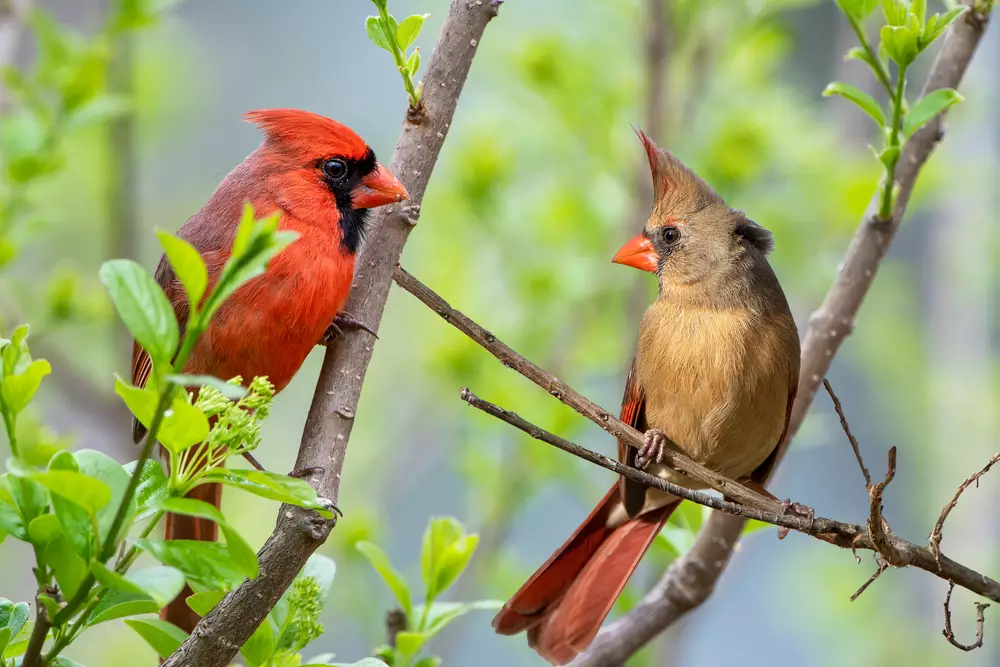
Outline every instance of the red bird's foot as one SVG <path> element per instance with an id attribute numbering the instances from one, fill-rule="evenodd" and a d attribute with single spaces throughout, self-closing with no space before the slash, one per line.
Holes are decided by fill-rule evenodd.
<path id="1" fill-rule="evenodd" d="M 784 515 L 795 515 L 806 519 L 812 522 L 815 517 L 815 513 L 814 509 L 799 503 L 790 501 L 790 499 L 785 499 L 781 504 Z M 783 526 L 778 528 L 778 539 L 783 539 L 788 533 L 790 529 Z"/>
<path id="2" fill-rule="evenodd" d="M 337 314 L 333 321 L 325 332 L 320 344 L 325 345 L 330 345 L 343 335 L 345 329 L 349 329 L 362 330 L 367 332 L 377 339 L 377 334 L 369 327 L 349 314 L 341 312 Z"/>
<path id="3" fill-rule="evenodd" d="M 668 440 L 662 431 L 658 429 L 651 429 L 645 432 L 643 444 L 638 453 L 636 460 L 636 467 L 642 469 L 654 462 L 662 464 L 665 459 L 665 455 Z"/>
<path id="4" fill-rule="evenodd" d="M 287 476 L 300 479 L 316 474 L 320 474 L 324 472 L 325 468 L 316 466 L 292 470 Z M 318 499 L 325 509 L 326 509 L 341 517 L 345 516 L 340 508 L 332 501 L 322 497 Z"/>

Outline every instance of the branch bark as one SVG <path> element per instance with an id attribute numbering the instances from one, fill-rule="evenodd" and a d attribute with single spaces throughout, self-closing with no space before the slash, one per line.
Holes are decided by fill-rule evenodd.
<path id="1" fill-rule="evenodd" d="M 374 217 L 372 233 L 358 256 L 351 295 L 344 309 L 377 331 L 392 280 L 392 273 L 407 238 L 419 215 L 419 206 L 453 118 L 458 100 L 487 23 L 496 15 L 502 0 L 453 0 L 423 80 L 425 114 L 415 123 L 405 119 L 389 168 L 406 186 L 411 198 L 405 205 L 381 208 Z M 261 574 L 229 594 L 197 627 L 180 648 L 164 662 L 164 667 L 224 667 L 257 628 L 314 551 L 324 542 L 333 526 L 313 512 L 286 506 L 279 511 L 276 529 L 258 554 Z M 342 339 L 327 351 L 303 434 L 295 469 L 316 469 L 310 478 L 320 495 L 337 502 L 343 464 L 366 371 L 375 341 L 364 331 L 347 331 Z"/>
<path id="2" fill-rule="evenodd" d="M 899 193 L 890 220 L 882 221 L 877 218 L 878 198 L 873 199 L 846 253 L 842 267 L 821 306 L 810 319 L 802 348 L 802 360 L 798 391 L 789 426 L 789 437 L 793 437 L 801 425 L 821 381 L 843 341 L 853 328 L 855 317 L 874 279 L 881 262 L 898 230 L 920 171 L 936 145 L 943 137 L 944 116 L 939 116 L 918 131 L 907 143 L 896 170 Z M 715 513 L 706 524 L 692 549 L 668 571 L 666 575 L 635 609 L 601 631 L 589 650 L 573 662 L 574 667 L 610 667 L 621 663 L 685 613 L 705 600 L 714 589 L 742 529 L 743 519 Z M 986 29 L 989 17 L 970 10 L 952 26 L 926 80 L 922 94 L 944 87 L 958 88 Z M 727 545 L 727 555 L 720 556 L 720 545 Z M 646 621 L 651 615 L 662 621 L 655 624 Z"/>

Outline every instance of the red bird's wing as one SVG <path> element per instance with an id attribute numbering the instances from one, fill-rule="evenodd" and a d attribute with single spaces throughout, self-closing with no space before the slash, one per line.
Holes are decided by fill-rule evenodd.
<path id="1" fill-rule="evenodd" d="M 620 420 L 641 431 L 645 431 L 646 427 L 645 418 L 645 396 L 637 380 L 635 359 L 633 361 L 627 379 L 620 414 Z M 635 517 L 645 504 L 646 487 L 620 476 L 619 486 L 626 511 L 630 517 Z M 634 467 L 637 453 L 636 449 L 619 440 L 618 445 L 618 459 L 627 465 Z"/>

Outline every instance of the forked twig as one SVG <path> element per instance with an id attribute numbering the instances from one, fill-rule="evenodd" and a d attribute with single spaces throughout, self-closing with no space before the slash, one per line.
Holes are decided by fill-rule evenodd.
<path id="1" fill-rule="evenodd" d="M 985 610 L 991 604 L 975 602 L 977 613 L 977 632 L 976 641 L 972 644 L 963 644 L 957 641 L 952 628 L 950 604 L 952 593 L 955 587 L 955 582 L 949 582 L 949 587 L 944 604 L 945 626 L 942 634 L 952 645 L 961 650 L 968 652 L 982 647 L 984 640 Z"/>

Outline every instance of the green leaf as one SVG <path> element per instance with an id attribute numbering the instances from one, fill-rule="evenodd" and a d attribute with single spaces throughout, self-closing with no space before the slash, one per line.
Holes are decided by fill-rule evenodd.
<path id="1" fill-rule="evenodd" d="M 111 589 L 104 593 L 86 625 L 91 626 L 104 622 L 128 616 L 159 612 L 162 606 L 148 596 L 144 594 L 123 591 L 118 589 Z"/>
<path id="2" fill-rule="evenodd" d="M 205 440 L 209 433 L 208 419 L 200 409 L 189 403 L 180 395 L 173 399 L 161 422 L 156 439 L 175 455 Z M 148 430 L 151 426 L 159 401 L 159 394 L 151 389 L 135 387 L 116 376 L 115 390 L 128 406 L 130 410 Z"/>
<path id="3" fill-rule="evenodd" d="M 5 628 L 11 631 L 8 640 L 18 634 L 27 621 L 29 616 L 29 604 L 22 602 L 16 604 L 9 600 L 0 597 L 0 628 Z M 4 647 L 0 647 L 1 654 Z"/>
<path id="4" fill-rule="evenodd" d="M 434 599 L 449 588 L 465 570 L 478 545 L 479 537 L 475 533 L 466 536 L 449 546 L 440 556 L 433 586 L 428 589 L 428 599 Z"/>
<path id="5" fill-rule="evenodd" d="M 409 632 L 398 632 L 396 638 L 397 657 L 403 657 L 402 664 L 407 664 L 412 657 L 416 656 L 431 637 L 425 633 Z"/>
<path id="6" fill-rule="evenodd" d="M 413 664 L 413 667 L 439 667 L 442 663 L 442 659 L 437 656 L 427 656 L 422 658 Z"/>
<path id="7" fill-rule="evenodd" d="M 472 611 L 481 610 L 498 610 L 503 606 L 504 602 L 500 600 L 483 600 L 466 603 L 448 602 L 436 602 L 432 604 L 427 616 L 427 624 L 425 631 L 428 636 L 434 636 L 454 620 Z M 423 616 L 424 605 L 415 607 L 414 612 L 418 618 Z"/>
<path id="8" fill-rule="evenodd" d="M 28 535 L 32 543 L 40 548 L 44 548 L 54 539 L 63 533 L 63 529 L 59 520 L 55 514 L 44 514 L 32 520 L 28 527 Z"/>
<path id="9" fill-rule="evenodd" d="M 35 625 L 34 621 L 28 621 L 22 628 L 20 632 L 13 637 L 2 652 L 3 657 L 10 659 L 23 655 L 27 648 Z"/>
<path id="10" fill-rule="evenodd" d="M 159 509 L 177 514 L 210 520 L 218 524 L 224 534 L 229 555 L 230 564 L 238 568 L 243 575 L 252 579 L 256 577 L 259 572 L 259 565 L 255 553 L 246 541 L 231 525 L 226 522 L 222 512 L 209 503 L 199 500 L 188 498 L 168 498 L 161 502 Z"/>
<path id="11" fill-rule="evenodd" d="M 52 493 L 60 496 L 84 508 L 89 514 L 96 515 L 97 511 L 106 506 L 111 499 L 111 490 L 108 485 L 96 479 L 91 478 L 81 473 L 67 470 L 50 470 L 33 474 L 32 478 L 47 488 Z"/>
<path id="12" fill-rule="evenodd" d="M 386 663 L 378 659 L 369 657 L 354 663 L 334 663 L 329 667 L 387 667 Z M 320 665 L 305 665 L 302 667 L 324 667 L 321 663 Z"/>
<path id="13" fill-rule="evenodd" d="M 367 16 L 365 24 L 366 32 L 371 42 L 377 46 L 391 53 L 393 52 L 392 46 L 387 39 L 381 25 L 381 19 L 376 16 Z"/>
<path id="14" fill-rule="evenodd" d="M 8 474 L 6 478 L 10 493 L 15 503 L 23 525 L 27 526 L 35 518 L 47 512 L 49 504 L 49 495 L 44 487 L 36 481 L 17 474 Z M 8 462 L 8 469 L 12 469 L 13 459 Z"/>
<path id="15" fill-rule="evenodd" d="M 0 630 L 0 657 L 3 653 L 13 636 L 13 633 L 10 628 L 2 627 Z"/>
<path id="16" fill-rule="evenodd" d="M 234 383 L 225 381 L 210 375 L 169 374 L 166 378 L 167 380 L 178 384 L 185 387 L 197 387 L 208 386 L 217 390 L 225 397 L 232 400 L 237 400 L 244 397 L 247 393 L 246 388 Z"/>
<path id="17" fill-rule="evenodd" d="M 45 550 L 45 561 L 54 571 L 56 580 L 63 595 L 68 598 L 76 594 L 88 571 L 87 561 L 80 557 L 71 543 L 64 534 L 60 534 L 48 544 Z"/>
<path id="18" fill-rule="evenodd" d="M 878 158 L 888 169 L 897 162 L 901 151 L 900 147 L 897 146 L 893 147 L 888 147 L 878 154 Z"/>
<path id="19" fill-rule="evenodd" d="M 156 512 L 156 508 L 162 499 L 166 498 L 168 493 L 168 481 L 159 461 L 147 460 L 144 465 L 143 469 L 139 474 L 139 482 L 133 500 L 136 515 L 134 521 L 139 521 Z M 136 462 L 132 462 L 122 467 L 130 477 L 135 469 Z"/>
<path id="20" fill-rule="evenodd" d="M 923 33 L 920 40 L 920 48 L 924 49 L 932 43 L 946 31 L 958 18 L 964 14 L 967 9 L 966 5 L 959 5 L 947 11 L 944 15 L 936 14 L 929 17 L 924 27 Z"/>
<path id="21" fill-rule="evenodd" d="M 102 541 L 107 537 L 119 506 L 124 498 L 125 491 L 130 481 L 129 476 L 118 462 L 102 452 L 94 450 L 85 449 L 74 452 L 73 456 L 79 467 L 79 472 L 93 479 L 97 479 L 107 485 L 111 490 L 111 501 L 104 507 L 97 512 L 98 531 L 98 539 Z M 131 521 L 125 521 L 121 530 L 126 530 Z M 131 519 L 131 515 L 127 515 L 127 519 Z"/>
<path id="22" fill-rule="evenodd" d="M 397 42 L 400 48 L 404 53 L 417 38 L 423 26 L 425 20 L 430 14 L 422 14 L 420 15 L 412 15 L 404 19 L 399 25 L 396 31 L 396 36 Z"/>
<path id="23" fill-rule="evenodd" d="M 261 497 L 318 511 L 322 515 L 328 518 L 332 518 L 328 502 L 320 499 L 311 485 L 303 480 L 265 471 L 237 470 L 217 468 L 208 473 L 206 481 L 217 482 L 237 487 Z"/>
<path id="24" fill-rule="evenodd" d="M 411 55 L 406 62 L 406 67 L 411 77 L 415 76 L 420 67 L 420 50 L 418 46 Z"/>
<path id="25" fill-rule="evenodd" d="M 91 561 L 91 568 L 98 581 L 105 586 L 126 592 L 145 596 L 157 604 L 158 609 L 164 607 L 178 595 L 183 589 L 185 582 L 183 573 L 172 567 L 159 566 L 128 573 L 125 577 L 120 575 L 97 561 Z"/>
<path id="26" fill-rule="evenodd" d="M 900 0 L 882 0 L 883 12 L 887 22 L 891 26 L 901 26 L 905 25 L 909 14 L 906 4 Z"/>
<path id="27" fill-rule="evenodd" d="M 179 331 L 174 312 L 161 287 L 141 266 L 130 260 L 118 259 L 105 262 L 100 268 L 99 275 L 105 285 L 124 324 L 139 344 L 149 352 L 154 362 L 170 362 L 176 350 L 179 338 Z"/>
<path id="28" fill-rule="evenodd" d="M 72 659 L 62 655 L 58 655 L 52 663 L 52 667 L 85 667 L 82 664 Z"/>
<path id="29" fill-rule="evenodd" d="M 183 572 L 187 580 L 206 589 L 229 591 L 241 584 L 246 577 L 243 570 L 231 562 L 231 556 L 227 546 L 219 543 L 188 540 L 159 540 L 137 539 L 136 544 L 152 555 L 163 564 L 176 568 Z"/>
<path id="30" fill-rule="evenodd" d="M 6 410 L 15 415 L 21 412 L 27 406 L 38 389 L 43 377 L 51 373 L 51 366 L 48 361 L 40 359 L 33 361 L 22 373 L 15 375 L 6 375 L 0 385 L 0 395 Z"/>
<path id="31" fill-rule="evenodd" d="M 845 15 L 859 22 L 863 22 L 874 11 L 878 4 L 878 0 L 835 0 L 838 6 Z"/>
<path id="32" fill-rule="evenodd" d="M 965 99 L 958 92 L 950 88 L 939 88 L 921 98 L 909 111 L 905 116 L 903 124 L 903 136 L 908 138 L 939 114 Z"/>
<path id="33" fill-rule="evenodd" d="M 205 616 L 224 598 L 225 593 L 221 591 L 203 591 L 205 592 L 195 593 L 186 598 L 186 605 L 201 616 Z"/>
<path id="34" fill-rule="evenodd" d="M 466 567 L 478 543 L 478 535 L 466 535 L 464 526 L 452 517 L 436 517 L 431 519 L 425 532 L 421 556 L 421 569 L 427 591 L 427 599 L 431 601 L 452 585 Z"/>
<path id="35" fill-rule="evenodd" d="M 266 662 L 275 651 L 275 633 L 270 621 L 265 619 L 245 644 L 241 647 L 240 652 L 246 661 L 248 667 L 258 667 Z"/>
<path id="36" fill-rule="evenodd" d="M 915 59 L 919 51 L 917 35 L 913 31 L 906 27 L 887 25 L 881 29 L 880 37 L 887 55 L 901 67 L 908 67 Z"/>
<path id="37" fill-rule="evenodd" d="M 176 651 L 188 636 L 188 634 L 176 626 L 166 621 L 146 619 L 129 619 L 124 622 L 135 630 L 157 653 L 162 658 L 166 658 Z"/>
<path id="38" fill-rule="evenodd" d="M 876 124 L 881 128 L 885 127 L 886 123 L 886 119 L 883 110 L 876 100 L 870 95 L 852 85 L 841 82 L 831 82 L 823 91 L 823 96 L 839 95 L 853 102 L 875 120 Z"/>
<path id="39" fill-rule="evenodd" d="M 402 576 L 392 565 L 387 555 L 376 544 L 366 541 L 360 541 L 354 546 L 367 559 L 389 588 L 396 598 L 408 619 L 412 619 L 412 601 L 409 588 Z"/>
<path id="40" fill-rule="evenodd" d="M 57 494 L 53 494 L 51 500 L 53 511 L 62 527 L 62 532 L 66 542 L 70 544 L 82 561 L 88 561 L 93 557 L 97 538 L 95 522 L 90 513 L 83 507 L 76 503 Z M 74 472 L 79 472 L 79 465 L 71 453 L 65 451 L 56 454 L 49 463 L 49 470 L 64 470 Z"/>
<path id="41" fill-rule="evenodd" d="M 189 304 L 196 308 L 200 304 L 208 283 L 208 278 L 206 266 L 199 252 L 187 241 L 162 230 L 156 230 L 157 237 L 174 272 L 184 287 L 188 297 Z"/>

